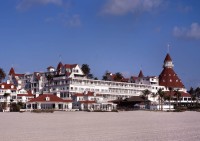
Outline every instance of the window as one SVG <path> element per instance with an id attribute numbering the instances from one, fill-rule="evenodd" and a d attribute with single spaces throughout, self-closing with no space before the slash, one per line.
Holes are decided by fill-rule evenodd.
<path id="1" fill-rule="evenodd" d="M 184 98 L 184 101 L 187 101 L 187 98 Z"/>

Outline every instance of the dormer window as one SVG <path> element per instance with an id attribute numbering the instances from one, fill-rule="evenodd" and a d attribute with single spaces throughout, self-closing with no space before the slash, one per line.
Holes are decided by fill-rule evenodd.
<path id="1" fill-rule="evenodd" d="M 4 85 L 2 85 L 1 88 L 4 88 Z"/>
<path id="2" fill-rule="evenodd" d="M 170 79 L 170 82 L 172 82 L 172 79 Z"/>
<path id="3" fill-rule="evenodd" d="M 50 101 L 50 97 L 46 97 L 45 99 L 46 101 Z"/>
<path id="4" fill-rule="evenodd" d="M 11 85 L 11 89 L 15 88 L 13 87 L 15 86 Z"/>

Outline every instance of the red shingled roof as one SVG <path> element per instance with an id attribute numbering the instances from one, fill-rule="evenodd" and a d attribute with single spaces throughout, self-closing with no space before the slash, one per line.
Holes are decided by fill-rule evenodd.
<path id="1" fill-rule="evenodd" d="M 14 75 L 15 73 L 14 68 L 12 67 L 9 72 L 9 75 Z"/>
<path id="2" fill-rule="evenodd" d="M 184 88 L 184 86 L 180 79 L 173 69 L 174 68 L 168 67 L 164 67 L 164 68 L 159 76 L 159 85 L 167 87 L 178 88 Z M 165 58 L 164 63 L 166 63 L 166 61 L 172 61 L 172 60 L 169 54 L 167 54 Z"/>
<path id="3" fill-rule="evenodd" d="M 63 66 L 63 65 L 60 61 L 57 67 L 57 71 L 61 69 Z"/>
<path id="4" fill-rule="evenodd" d="M 167 87 L 178 88 L 184 88 L 184 85 L 183 84 L 176 73 L 174 71 L 172 68 L 164 68 L 159 77 L 159 85 Z"/>
<path id="5" fill-rule="evenodd" d="M 171 57 L 170 57 L 169 53 L 168 53 L 165 58 L 164 62 L 168 61 L 172 61 Z"/>
<path id="6" fill-rule="evenodd" d="M 24 75 L 25 74 L 16 74 L 14 68 L 12 67 L 9 72 L 9 75 L 16 76 L 20 77 Z"/>
<path id="7" fill-rule="evenodd" d="M 78 65 L 76 64 L 65 64 L 64 67 L 67 68 L 71 69 L 76 67 Z"/>
<path id="8" fill-rule="evenodd" d="M 138 76 L 139 78 L 144 77 L 142 70 L 141 69 Z"/>
<path id="9" fill-rule="evenodd" d="M 78 93 L 74 94 L 74 96 L 84 96 L 84 94 L 82 93 Z"/>
<path id="10" fill-rule="evenodd" d="M 181 97 L 190 97 L 192 96 L 188 93 L 183 92 L 179 91 L 181 93 Z M 174 91 L 170 92 L 171 91 L 167 91 L 165 92 L 167 96 L 168 95 L 174 96 L 175 94 L 175 92 Z"/>
<path id="11" fill-rule="evenodd" d="M 43 94 L 39 96 L 30 100 L 29 102 L 72 102 L 72 100 L 65 100 L 56 96 L 52 94 Z M 49 97 L 49 101 L 46 101 L 46 97 Z"/>
<path id="12" fill-rule="evenodd" d="M 16 86 L 13 84 L 8 84 L 4 82 L 0 84 L 0 89 L 7 89 L 16 90 Z M 2 88 L 2 84 L 4 87 L 5 88 Z M 13 86 L 13 88 L 10 87 Z"/>

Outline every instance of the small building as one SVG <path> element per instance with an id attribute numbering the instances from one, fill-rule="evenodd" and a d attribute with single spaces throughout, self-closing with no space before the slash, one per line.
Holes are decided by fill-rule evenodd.
<path id="1" fill-rule="evenodd" d="M 122 99 L 114 100 L 113 102 L 117 104 L 119 109 L 127 110 L 138 109 L 145 109 L 149 107 L 150 103 L 150 102 L 149 100 L 145 100 L 143 97 L 139 96 L 132 96 L 132 97 L 124 99 Z"/>
<path id="2" fill-rule="evenodd" d="M 96 94 L 93 92 L 92 92 L 88 91 L 90 92 L 78 93 L 73 95 L 73 101 L 74 99 L 73 108 L 77 109 L 76 108 L 80 110 L 89 110 L 93 111 L 94 110 L 111 111 L 116 109 L 117 105 L 118 104 L 111 103 L 113 102 L 104 101 L 102 96 L 98 94 Z"/>
<path id="3" fill-rule="evenodd" d="M 55 95 L 51 94 L 42 94 L 38 96 L 39 97 L 34 98 L 27 102 L 26 107 L 26 109 L 48 109 L 61 110 L 65 110 L 72 109 L 72 100 L 66 100 L 62 99 Z"/>

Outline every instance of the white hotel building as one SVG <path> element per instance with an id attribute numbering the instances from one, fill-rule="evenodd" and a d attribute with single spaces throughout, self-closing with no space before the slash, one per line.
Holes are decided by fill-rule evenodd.
<path id="1" fill-rule="evenodd" d="M 78 64 L 63 64 L 60 62 L 57 66 L 57 68 L 51 67 L 53 66 L 48 67 L 46 72 L 35 72 L 32 74 L 19 74 L 15 73 L 14 69 L 12 67 L 9 73 L 9 80 L 15 85 L 18 90 L 23 89 L 30 90 L 36 97 L 40 94 L 45 93 L 50 93 L 55 94 L 59 97 L 65 100 L 71 100 L 74 95 L 78 93 L 93 92 L 103 97 L 104 101 L 109 101 L 114 100 L 120 98 L 128 98 L 132 96 L 138 96 L 142 94 L 142 91 L 147 89 L 153 93 L 156 93 L 160 88 L 165 91 L 169 91 L 169 87 L 172 87 L 174 89 L 178 89 L 185 93 L 186 89 L 177 75 L 173 70 L 173 63 L 168 53 L 164 61 L 164 65 L 162 73 L 159 77 L 155 76 L 150 76 L 145 77 L 141 70 L 137 77 L 133 76 L 125 81 L 120 82 L 114 81 L 110 79 L 110 81 L 100 80 L 88 79 L 83 72 Z M 149 96 L 149 100 L 154 101 L 157 99 L 150 97 Z M 108 78 L 113 78 L 113 74 L 110 73 Z M 50 75 L 52 77 L 46 77 Z M 50 78 L 49 80 L 46 78 Z"/>
<path id="2" fill-rule="evenodd" d="M 143 77 L 139 75 L 139 77 L 133 77 L 126 82 L 107 81 L 90 79 L 86 78 L 84 74 L 78 64 L 66 64 L 64 65 L 60 62 L 57 67 L 57 69 L 51 66 L 47 68 L 47 72 L 35 72 L 32 74 L 21 74 L 21 79 L 18 78 L 19 74 L 16 74 L 12 67 L 9 74 L 9 78 L 19 89 L 24 88 L 30 90 L 34 94 L 38 94 L 48 92 L 60 95 L 61 98 L 66 99 L 71 99 L 72 96 L 77 93 L 83 93 L 87 91 L 94 92 L 103 96 L 107 100 L 113 100 L 119 98 L 127 98 L 133 96 L 139 96 L 143 90 L 147 89 L 151 91 L 154 91 L 160 87 L 158 83 L 158 77 Z M 52 80 L 48 81 L 46 75 L 53 76 Z"/>

